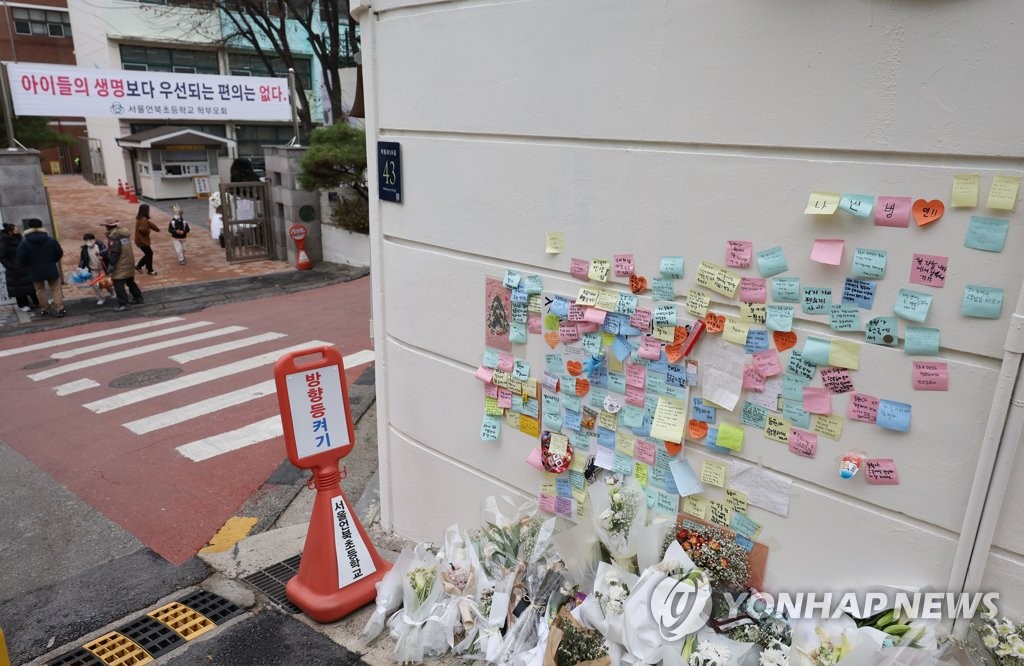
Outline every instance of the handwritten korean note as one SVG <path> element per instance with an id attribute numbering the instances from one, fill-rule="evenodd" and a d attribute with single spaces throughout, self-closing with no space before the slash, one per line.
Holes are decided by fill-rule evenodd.
<path id="1" fill-rule="evenodd" d="M 686 299 L 686 304 L 687 312 L 692 315 L 699 318 L 703 318 L 706 314 L 711 301 L 710 295 L 695 289 L 691 289 L 688 293 Z"/>
<path id="2" fill-rule="evenodd" d="M 947 256 L 920 254 L 914 253 L 911 264 L 910 283 L 940 288 L 944 286 L 949 260 Z"/>
<path id="3" fill-rule="evenodd" d="M 886 270 L 887 258 L 887 251 L 874 249 L 861 248 L 857 248 L 854 254 L 852 265 L 852 273 L 854 277 L 870 279 L 879 279 L 884 278 Z"/>
<path id="4" fill-rule="evenodd" d="M 812 431 L 819 435 L 838 442 L 841 438 L 844 424 L 844 420 L 841 416 L 835 415 L 823 415 L 819 414 L 814 417 Z"/>
<path id="5" fill-rule="evenodd" d="M 996 175 L 993 180 L 988 197 L 987 203 L 987 207 L 993 209 L 1010 211 L 1014 210 L 1021 182 L 1021 177 L 1017 176 Z"/>
<path id="6" fill-rule="evenodd" d="M 870 423 L 876 423 L 877 415 L 880 400 L 877 397 L 862 393 L 853 392 L 850 394 L 847 411 L 847 417 L 853 420 Z"/>
<path id="7" fill-rule="evenodd" d="M 892 227 L 909 227 L 912 204 L 912 197 L 878 196 L 875 211 L 875 226 Z"/>
<path id="8" fill-rule="evenodd" d="M 767 298 L 767 281 L 763 278 L 742 277 L 740 285 L 739 299 L 744 302 L 755 303 L 766 303 Z"/>
<path id="9" fill-rule="evenodd" d="M 546 232 L 546 253 L 551 254 L 559 254 L 564 251 L 565 245 L 564 232 Z"/>
<path id="10" fill-rule="evenodd" d="M 992 252 L 1002 252 L 1004 247 L 1009 224 L 1009 220 L 976 216 L 972 216 L 970 222 L 965 240 L 964 245 L 969 248 Z"/>
<path id="11" fill-rule="evenodd" d="M 865 478 L 868 484 L 875 485 L 899 485 L 899 479 L 895 461 L 891 459 L 870 458 L 865 461 Z"/>
<path id="12" fill-rule="evenodd" d="M 726 484 L 726 478 L 727 472 L 725 463 L 713 460 L 705 460 L 702 465 L 700 479 L 702 483 L 719 487 L 724 487 Z"/>
<path id="13" fill-rule="evenodd" d="M 769 277 L 788 271 L 788 264 L 781 246 L 775 246 L 756 253 L 758 269 L 762 277 Z"/>
<path id="14" fill-rule="evenodd" d="M 785 303 L 799 303 L 801 294 L 800 282 L 799 278 L 775 278 L 771 280 L 772 286 L 772 300 Z"/>
<path id="15" fill-rule="evenodd" d="M 611 269 L 611 264 L 610 260 L 597 258 L 591 260 L 588 273 L 589 279 L 601 282 L 607 282 Z"/>
<path id="16" fill-rule="evenodd" d="M 754 365 L 765 377 L 769 377 L 781 374 L 782 370 L 777 351 L 773 349 L 763 351 L 752 354 L 752 358 Z"/>
<path id="17" fill-rule="evenodd" d="M 707 518 L 708 513 L 710 506 L 710 501 L 704 495 L 691 495 L 684 498 L 683 505 L 683 512 L 703 520 Z"/>
<path id="18" fill-rule="evenodd" d="M 677 279 L 682 279 L 684 272 L 684 261 L 683 257 L 677 256 L 662 256 L 660 263 L 659 272 L 663 277 Z"/>
<path id="19" fill-rule="evenodd" d="M 802 291 L 802 296 L 801 301 L 803 312 L 807 314 L 829 314 L 832 303 L 832 291 L 830 287 L 804 287 Z"/>
<path id="20" fill-rule="evenodd" d="M 733 511 L 725 504 L 714 500 L 710 500 L 710 506 L 709 521 L 724 527 L 729 527 L 731 523 Z"/>
<path id="21" fill-rule="evenodd" d="M 673 480 L 679 495 L 685 497 L 702 493 L 704 492 L 703 485 L 692 468 L 690 462 L 684 458 L 673 457 L 669 461 L 669 466 Z"/>
<path id="22" fill-rule="evenodd" d="M 753 245 L 751 241 L 739 240 L 727 240 L 725 265 L 729 267 L 748 268 L 751 263 Z"/>
<path id="23" fill-rule="evenodd" d="M 962 174 L 954 176 L 952 185 L 951 200 L 951 204 L 953 208 L 971 208 L 976 207 L 977 203 L 980 185 L 980 174 Z"/>
<path id="24" fill-rule="evenodd" d="M 684 431 L 686 424 L 687 405 L 686 401 L 659 395 L 652 421 L 650 437 L 676 443 L 682 443 L 684 436 Z"/>
<path id="25" fill-rule="evenodd" d="M 879 402 L 877 418 L 876 422 L 878 426 L 888 429 L 903 432 L 907 432 L 910 427 L 912 406 L 910 404 L 882 399 Z"/>
<path id="26" fill-rule="evenodd" d="M 933 391 L 947 391 L 949 378 L 947 363 L 936 361 L 914 361 L 913 366 L 912 382 L 914 390 Z"/>
<path id="27" fill-rule="evenodd" d="M 839 209 L 864 218 L 870 217 L 874 206 L 874 196 L 870 195 L 854 194 L 843 193 L 838 207 Z"/>
<path id="28" fill-rule="evenodd" d="M 898 330 L 898 320 L 894 317 L 876 317 L 869 320 L 865 326 L 865 339 L 867 343 L 893 347 L 898 346 L 899 341 Z"/>
<path id="29" fill-rule="evenodd" d="M 962 316 L 993 319 L 998 319 L 1001 315 L 1004 294 L 1004 290 L 1000 288 L 975 285 L 966 285 L 961 306 L 961 312 Z"/>
<path id="30" fill-rule="evenodd" d="M 830 192 L 811 191 L 804 213 L 814 215 L 833 215 L 838 208 L 842 197 L 842 193 Z"/>
<path id="31" fill-rule="evenodd" d="M 788 440 L 790 432 L 790 425 L 785 419 L 771 414 L 767 414 L 765 426 L 763 431 L 766 438 L 788 445 Z"/>
<path id="32" fill-rule="evenodd" d="M 860 331 L 861 325 L 858 306 L 850 304 L 842 304 L 832 304 L 830 312 L 830 326 L 833 331 Z"/>
<path id="33" fill-rule="evenodd" d="M 706 261 L 701 261 L 699 265 L 695 280 L 697 285 L 726 296 L 734 299 L 741 280 L 741 276 L 722 267 Z"/>
<path id="34" fill-rule="evenodd" d="M 894 308 L 894 315 L 910 321 L 921 323 L 927 318 L 933 297 L 929 294 L 908 289 L 900 289 Z"/>
<path id="35" fill-rule="evenodd" d="M 795 428 L 792 428 L 789 434 L 789 451 L 797 455 L 810 458 L 814 458 L 816 455 L 818 436 L 813 433 Z"/>
<path id="36" fill-rule="evenodd" d="M 480 431 L 480 439 L 483 441 L 497 441 L 500 434 L 501 426 L 501 421 L 500 416 L 491 414 L 485 414 L 483 420 Z"/>
<path id="37" fill-rule="evenodd" d="M 793 306 L 775 305 L 766 305 L 766 310 L 765 323 L 768 330 L 787 332 L 791 331 L 793 319 Z"/>
<path id="38" fill-rule="evenodd" d="M 841 239 L 815 239 L 810 258 L 819 263 L 836 266 L 841 265 L 845 242 Z"/>

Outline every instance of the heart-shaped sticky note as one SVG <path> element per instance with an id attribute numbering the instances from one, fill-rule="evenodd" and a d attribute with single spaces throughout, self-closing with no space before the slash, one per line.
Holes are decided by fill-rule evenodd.
<path id="1" fill-rule="evenodd" d="M 676 456 L 683 448 L 682 443 L 676 443 L 668 441 L 664 441 L 667 453 L 671 456 Z"/>
<path id="2" fill-rule="evenodd" d="M 683 357 L 683 345 L 681 344 L 668 344 L 665 348 L 666 357 L 670 363 L 676 363 Z"/>
<path id="3" fill-rule="evenodd" d="M 797 336 L 794 332 L 773 331 L 773 336 L 776 348 L 780 353 L 794 347 L 797 341 Z"/>
<path id="4" fill-rule="evenodd" d="M 557 332 L 549 331 L 544 333 L 543 337 L 550 347 L 551 349 L 555 349 L 559 343 L 559 336 Z"/>
<path id="5" fill-rule="evenodd" d="M 581 362 L 574 360 L 570 360 L 565 363 L 567 372 L 572 376 L 577 377 L 582 373 L 582 366 Z"/>
<path id="6" fill-rule="evenodd" d="M 723 315 L 718 315 L 712 312 L 708 311 L 705 316 L 704 322 L 706 330 L 710 333 L 719 333 L 723 331 L 726 323 L 726 317 Z"/>
<path id="7" fill-rule="evenodd" d="M 635 294 L 640 294 L 646 290 L 648 286 L 647 278 L 636 274 L 630 276 L 629 281 L 631 291 Z"/>
<path id="8" fill-rule="evenodd" d="M 689 438 L 697 440 L 704 438 L 708 432 L 708 423 L 693 419 L 688 422 Z"/>
<path id="9" fill-rule="evenodd" d="M 935 200 L 927 201 L 923 199 L 918 199 L 913 204 L 912 210 L 914 219 L 919 226 L 924 226 L 933 222 L 941 218 L 944 212 L 944 203 L 940 200 Z"/>
<path id="10" fill-rule="evenodd" d="M 576 392 L 577 396 L 583 396 L 588 393 L 590 388 L 590 384 L 588 380 L 581 378 L 576 378 Z"/>

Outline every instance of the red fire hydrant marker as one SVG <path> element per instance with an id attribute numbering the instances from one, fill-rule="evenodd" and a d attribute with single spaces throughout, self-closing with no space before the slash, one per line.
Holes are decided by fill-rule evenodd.
<path id="1" fill-rule="evenodd" d="M 376 595 L 376 584 L 392 566 L 377 553 L 341 488 L 338 463 L 354 446 L 354 434 L 342 357 L 335 347 L 323 346 L 286 354 L 276 362 L 274 372 L 288 458 L 298 468 L 313 469 L 316 495 L 298 574 L 286 583 L 287 597 L 314 620 L 324 623 L 336 621 L 373 600 Z"/>
<path id="2" fill-rule="evenodd" d="M 296 266 L 297 270 L 312 270 L 313 264 L 305 250 L 304 243 L 307 233 L 305 227 L 299 224 L 293 224 L 289 229 L 289 236 L 295 241 L 297 257 Z"/>

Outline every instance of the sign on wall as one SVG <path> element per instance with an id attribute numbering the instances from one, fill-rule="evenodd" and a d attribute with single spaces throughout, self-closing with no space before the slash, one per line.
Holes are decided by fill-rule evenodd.
<path id="1" fill-rule="evenodd" d="M 378 173 L 379 195 L 381 200 L 401 203 L 402 199 L 401 170 L 401 151 L 399 143 L 378 141 Z"/>
<path id="2" fill-rule="evenodd" d="M 6 63 L 15 113 L 20 116 L 80 116 L 89 117 L 152 118 L 158 120 L 215 120 L 288 121 L 291 115 L 286 79 L 269 77 L 246 77 L 119 70 L 104 70 L 34 63 Z"/>

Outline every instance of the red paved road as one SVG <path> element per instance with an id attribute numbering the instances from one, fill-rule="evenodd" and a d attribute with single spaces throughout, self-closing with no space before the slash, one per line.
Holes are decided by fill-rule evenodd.
<path id="1" fill-rule="evenodd" d="M 193 556 L 284 459 L 283 439 L 279 437 L 198 462 L 185 458 L 175 447 L 242 427 L 278 414 L 276 396 L 267 396 L 145 434 L 133 434 L 122 424 L 265 381 L 274 377 L 270 364 L 98 414 L 82 406 L 132 389 L 108 387 L 109 382 L 130 372 L 166 368 L 182 368 L 181 377 L 316 339 L 334 344 L 344 356 L 369 349 L 370 281 L 368 277 L 348 284 L 217 307 L 187 315 L 182 320 L 150 329 L 0 357 L 0 395 L 4 396 L 0 438 L 73 492 L 176 565 Z M 148 320 L 136 317 L 111 324 L 97 324 L 2 339 L 0 354 L 9 349 Z M 182 364 L 168 358 L 173 354 L 269 332 L 283 333 L 287 336 Z M 163 342 L 159 350 L 35 381 L 29 375 L 103 355 Z M 119 346 L 116 339 L 198 321 L 213 322 L 210 326 Z M 42 367 L 30 367 L 51 358 L 51 354 L 110 340 L 105 348 Z M 231 325 L 246 326 L 247 330 L 188 344 L 175 343 L 181 337 Z M 58 397 L 56 387 L 88 378 L 100 385 Z M 347 371 L 350 384 L 365 369 L 365 365 Z"/>

